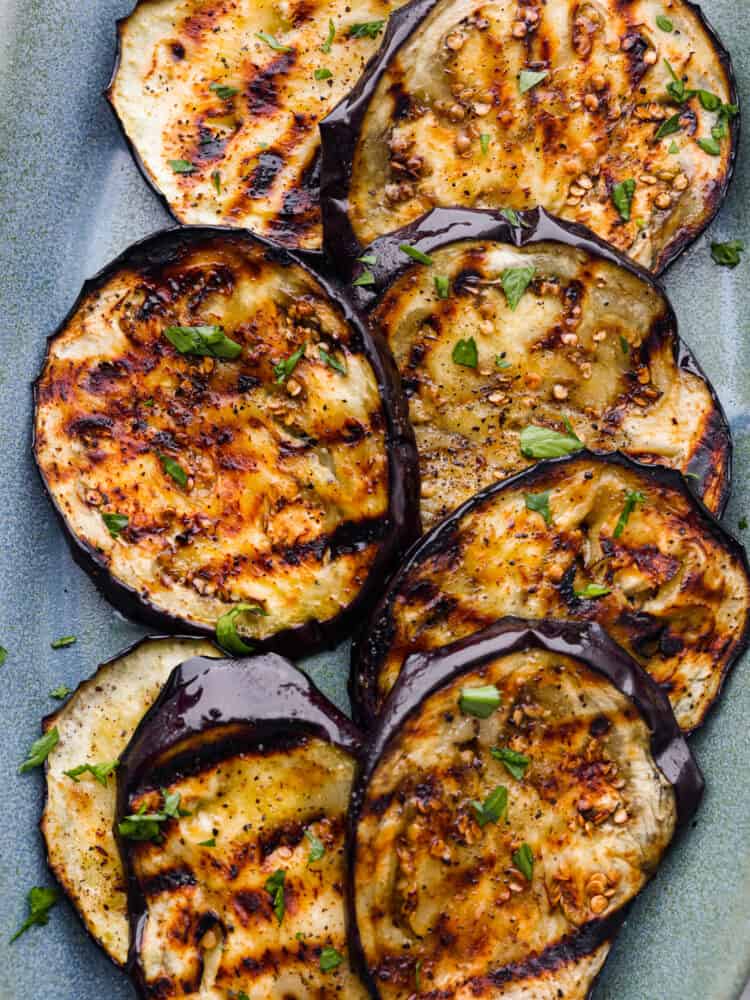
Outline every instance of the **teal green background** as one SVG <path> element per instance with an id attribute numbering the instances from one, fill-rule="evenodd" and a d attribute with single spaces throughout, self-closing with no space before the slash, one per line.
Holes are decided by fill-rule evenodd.
<path id="1" fill-rule="evenodd" d="M 57 906 L 46 929 L 35 928 L 10 948 L 6 942 L 26 914 L 25 893 L 31 885 L 51 884 L 37 828 L 42 799 L 41 773 L 18 777 L 17 765 L 38 733 L 40 717 L 56 706 L 47 693 L 62 682 L 71 686 L 146 630 L 119 617 L 72 562 L 30 460 L 31 382 L 41 363 L 45 340 L 72 303 L 83 280 L 131 242 L 170 221 L 134 167 L 101 92 L 110 74 L 114 47 L 114 19 L 129 10 L 123 0 L 0 0 L 0 483 L 0 641 L 10 652 L 1 673 L 0 780 L 0 1000 L 125 1000 L 134 991 L 89 940 L 67 902 Z M 595 1000 L 737 1000 L 750 969 L 750 668 L 746 661 L 737 666 L 721 704 L 692 744 L 709 784 L 695 827 L 680 838 L 653 883 L 635 904 L 598 986 Z M 748 134 L 746 130 L 736 181 L 716 223 L 664 278 L 685 337 L 716 386 L 731 422 L 735 439 L 735 489 L 725 522 L 736 531 L 740 516 L 750 516 L 750 254 L 734 272 L 711 264 L 710 239 L 750 238 L 748 227 Z M 750 38 L 747 0 L 712 0 L 708 13 L 733 53 L 742 98 L 750 108 Z M 345 702 L 345 650 L 304 662 L 320 686 L 342 706 Z M 67 633 L 78 635 L 77 645 L 54 653 L 49 641 Z"/>

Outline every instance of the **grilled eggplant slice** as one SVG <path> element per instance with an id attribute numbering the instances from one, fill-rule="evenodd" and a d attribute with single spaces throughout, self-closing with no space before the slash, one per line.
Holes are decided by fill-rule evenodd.
<path id="1" fill-rule="evenodd" d="M 118 800 L 118 831 L 129 880 L 132 945 L 130 968 L 142 997 L 193 997 L 260 996 L 269 998 L 341 996 L 363 999 L 365 991 L 346 959 L 344 885 L 346 812 L 360 746 L 358 731 L 293 666 L 274 654 L 243 661 L 193 660 L 177 669 L 163 693 L 138 730 L 123 757 Z M 163 817 L 149 833 L 158 839 L 134 839 L 126 824 L 142 809 Z"/>
<path id="2" fill-rule="evenodd" d="M 423 521 L 427 527 L 488 484 L 521 470 L 532 461 L 521 451 L 520 432 L 530 424 L 547 426 L 567 435 L 570 427 L 591 449 L 622 451 L 640 460 L 675 467 L 691 475 L 690 483 L 712 511 L 722 510 L 729 493 L 732 436 L 715 394 L 677 333 L 677 320 L 663 290 L 643 271 L 569 224 L 559 222 L 540 211 L 519 214 L 515 228 L 499 213 L 438 209 L 410 227 L 376 241 L 367 251 L 379 262 L 371 268 L 377 283 L 357 288 L 358 297 L 395 356 L 409 400 L 420 455 Z M 519 299 L 506 293 L 505 286 L 515 276 L 530 283 Z M 399 248 L 407 244 L 429 257 L 432 266 L 414 262 Z"/>
<path id="3" fill-rule="evenodd" d="M 504 615 L 598 621 L 649 673 L 668 694 L 680 727 L 688 732 L 699 726 L 717 696 L 728 670 L 748 643 L 750 572 L 744 548 L 693 498 L 679 473 L 660 467 L 646 467 L 618 454 L 583 453 L 566 458 L 546 461 L 477 495 L 430 531 L 409 553 L 363 632 L 353 655 L 352 692 L 361 718 L 370 719 L 379 709 L 409 653 L 431 649 L 477 631 Z"/>
<path id="4" fill-rule="evenodd" d="M 368 0 L 353 12 L 349 6 L 312 2 L 287 4 L 219 2 L 215 0 L 140 0 L 131 14 L 118 23 L 118 54 L 108 96 L 142 171 L 179 221 L 192 224 L 220 224 L 251 229 L 291 247 L 319 248 L 321 241 L 319 198 L 319 121 L 356 82 L 377 46 L 386 18 L 403 0 Z"/>
<path id="5" fill-rule="evenodd" d="M 75 554 L 122 612 L 160 626 L 211 635 L 219 620 L 242 636 L 295 656 L 337 641 L 404 542 L 418 535 L 417 472 L 413 438 L 393 363 L 350 311 L 334 287 L 294 257 L 251 235 L 222 230 L 170 230 L 133 247 L 86 285 L 70 315 L 51 339 L 36 390 L 35 456 L 46 486 L 72 540 Z"/>
<path id="6" fill-rule="evenodd" d="M 431 653 L 410 657 L 385 707 L 353 799 L 350 882 L 354 954 L 358 955 L 375 997 L 390 1000 L 484 997 L 585 1000 L 630 902 L 655 871 L 676 830 L 693 816 L 702 794 L 703 781 L 664 696 L 643 671 L 594 624 L 505 620 L 479 635 Z"/>
<path id="7" fill-rule="evenodd" d="M 114 835 L 116 773 L 98 779 L 89 772 L 72 777 L 65 773 L 89 764 L 93 767 L 118 761 L 140 721 L 178 664 L 195 656 L 220 655 L 210 643 L 196 638 L 147 638 L 100 666 L 94 675 L 82 683 L 60 709 L 44 720 L 44 732 L 56 727 L 60 738 L 46 760 L 46 799 L 40 827 L 46 844 L 49 866 L 81 916 L 88 931 L 117 965 L 126 964 L 129 936 L 125 879 Z"/>
<path id="8" fill-rule="evenodd" d="M 698 8 L 687 0 L 672 0 L 667 13 L 657 0 L 526 0 L 516 3 L 492 0 L 480 6 L 470 0 L 414 0 L 392 18 L 382 48 L 353 92 L 321 124 L 323 147 L 322 194 L 327 243 L 339 251 L 347 243 L 352 256 L 378 236 L 402 227 L 436 206 L 525 209 L 541 205 L 558 216 L 582 223 L 648 269 L 660 272 L 703 230 L 717 212 L 732 175 L 738 140 L 737 95 L 729 57 Z M 657 23 L 666 18 L 670 31 Z"/>

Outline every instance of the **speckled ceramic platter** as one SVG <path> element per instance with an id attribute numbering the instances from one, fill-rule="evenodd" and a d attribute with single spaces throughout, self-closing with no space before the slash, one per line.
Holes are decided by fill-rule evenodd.
<path id="1" fill-rule="evenodd" d="M 0 642 L 9 652 L 1 671 L 0 782 L 3 804 L 0 837 L 0 1000 L 122 1000 L 133 996 L 132 988 L 90 941 L 67 903 L 57 905 L 46 928 L 35 928 L 11 946 L 7 940 L 26 915 L 25 895 L 30 886 L 50 884 L 37 827 L 43 789 L 40 772 L 18 777 L 18 764 L 38 730 L 40 717 L 56 706 L 47 693 L 60 684 L 72 685 L 145 631 L 119 618 L 72 560 L 31 462 L 31 381 L 40 366 L 46 337 L 70 306 L 83 280 L 131 242 L 170 221 L 132 161 L 101 92 L 108 79 L 114 52 L 114 20 L 127 12 L 129 0 L 29 0 L 0 0 L 0 281 L 2 309 L 0 364 Z M 750 659 L 736 668 L 722 702 L 692 743 L 707 780 L 707 795 L 693 829 L 681 837 L 652 885 L 636 902 L 595 993 L 598 1000 L 737 1000 L 750 971 Z M 750 252 L 737 269 L 718 268 L 710 259 L 710 240 L 750 239 L 750 132 L 746 128 L 733 189 L 712 228 L 665 275 L 684 337 L 717 387 L 735 436 L 735 486 L 725 520 L 733 531 L 750 511 Z M 750 108 L 750 39 L 746 0 L 710 0 L 708 14 L 733 54 L 741 96 Z M 346 649 L 302 663 L 329 696 L 345 707 Z M 53 652 L 49 642 L 62 635 L 77 635 L 76 645 Z"/>

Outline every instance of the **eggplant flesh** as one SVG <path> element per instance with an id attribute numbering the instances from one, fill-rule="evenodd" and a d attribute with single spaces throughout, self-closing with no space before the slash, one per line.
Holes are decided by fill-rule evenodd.
<path id="1" fill-rule="evenodd" d="M 433 648 L 475 632 L 503 615 L 597 621 L 642 665 L 668 695 L 681 729 L 691 731 L 699 725 L 718 695 L 728 670 L 747 645 L 750 578 L 745 550 L 693 499 L 679 473 L 659 467 L 645 467 L 620 455 L 584 453 L 564 459 L 546 461 L 477 495 L 439 524 L 409 554 L 362 633 L 353 656 L 353 695 L 363 719 L 377 713 L 409 653 Z"/>
<path id="2" fill-rule="evenodd" d="M 351 613 L 398 544 L 402 532 L 415 530 L 409 489 L 401 489 L 401 476 L 411 476 L 411 456 L 404 459 L 394 415 L 399 398 L 375 346 L 331 288 L 295 259 L 257 239 L 223 230 L 171 230 L 132 248 L 92 282 L 52 340 L 36 387 L 35 454 L 42 477 L 79 557 L 122 611 L 155 624 L 211 634 L 221 616 L 234 610 L 237 634 L 306 652 L 338 638 L 345 613 Z M 222 331 L 242 352 L 232 359 L 179 353 L 165 333 L 176 328 Z M 113 517 L 126 519 L 113 532 L 107 521 Z"/>
<path id="3" fill-rule="evenodd" d="M 118 761 L 142 717 L 157 698 L 175 666 L 191 657 L 219 655 L 215 647 L 203 640 L 186 638 L 148 638 L 98 668 L 94 675 L 82 683 L 61 708 L 44 720 L 45 732 L 57 726 L 59 741 L 46 760 L 46 799 L 40 826 L 47 852 L 49 866 L 80 915 L 89 933 L 117 965 L 124 966 L 128 956 L 129 934 L 125 877 L 113 832 L 116 796 L 116 772 L 103 785 L 87 773 L 75 781 L 64 773 L 85 764 L 94 765 Z"/>
<path id="4" fill-rule="evenodd" d="M 366 970 L 373 996 L 388 1000 L 411 997 L 500 997 L 517 1000 L 585 1000 L 629 904 L 656 870 L 677 827 L 693 815 L 702 791 L 702 779 L 664 698 L 636 665 L 600 631 L 545 622 L 526 626 L 518 620 L 501 623 L 479 637 L 409 659 L 379 721 L 354 802 L 352 821 L 353 950 Z M 499 694 L 499 707 L 480 718 L 462 709 L 462 696 L 489 685 Z M 508 805 L 492 818 L 482 817 L 480 806 L 499 788 L 504 788 Z M 495 754 L 513 752 L 514 772 Z M 645 695 L 644 714 L 637 699 Z"/>
<path id="5" fill-rule="evenodd" d="M 541 205 L 560 217 L 582 223 L 649 270 L 660 271 L 709 223 L 722 201 L 733 167 L 737 141 L 735 89 L 728 56 L 694 4 L 677 0 L 668 6 L 669 32 L 656 25 L 665 8 L 659 0 L 507 3 L 494 0 L 479 9 L 468 0 L 415 1 L 398 16 L 401 41 L 382 54 L 351 101 L 332 114 L 328 121 L 354 129 L 351 175 L 348 179 L 348 219 L 361 246 L 410 222 L 437 205 L 523 209 Z M 331 181 L 332 199 L 342 198 Z"/>
<path id="6" fill-rule="evenodd" d="M 378 30 L 356 31 L 356 24 L 382 22 L 401 4 L 387 0 L 370 0 L 357 6 L 356 15 L 344 4 L 219 3 L 214 0 L 141 0 L 130 15 L 119 23 L 119 55 L 108 96 L 144 172 L 180 223 L 219 224 L 251 229 L 292 247 L 320 247 L 318 122 L 354 84 L 378 44 Z M 335 33 L 324 51 L 331 27 Z"/>
<path id="7" fill-rule="evenodd" d="M 181 667 L 144 722 L 123 759 L 118 821 L 144 807 L 148 813 L 162 809 L 167 795 L 179 797 L 179 815 L 163 825 L 159 841 L 120 840 L 129 879 L 131 920 L 134 931 L 130 967 L 141 996 L 221 998 L 243 994 L 273 998 L 329 996 L 366 997 L 365 989 L 346 959 L 344 879 L 346 813 L 360 745 L 351 725 L 290 664 L 275 655 L 243 661 L 194 661 Z M 334 968 L 321 968 L 321 954 L 333 948 L 342 961 Z M 313 861 L 310 856 L 315 838 L 324 852 Z M 282 877 L 281 898 L 267 882 Z"/>
<path id="8" fill-rule="evenodd" d="M 370 319 L 393 351 L 406 390 L 419 450 L 423 523 L 428 527 L 479 490 L 526 467 L 532 460 L 522 454 L 518 436 L 530 424 L 550 427 L 566 435 L 570 428 L 592 450 L 621 450 L 639 460 L 674 467 L 695 476 L 695 488 L 711 511 L 721 509 L 728 493 L 731 440 L 728 426 L 711 388 L 678 340 L 675 316 L 663 292 L 645 276 L 595 253 L 574 233 L 539 212 L 521 216 L 523 245 L 512 245 L 509 225 L 506 238 L 463 239 L 467 224 L 502 232 L 502 218 L 476 213 L 442 213 L 455 221 L 441 233 L 446 245 L 430 248 L 431 268 L 418 264 L 379 274 L 387 289 L 373 307 Z M 380 256 L 390 260 L 386 245 L 415 244 L 441 230 L 430 215 L 419 224 L 376 243 Z M 533 279 L 514 309 L 510 306 L 503 288 L 503 275 L 516 268 L 533 269 Z M 475 344 L 477 357 L 456 361 L 454 353 L 461 342 Z M 449 283 L 446 298 L 437 293 L 436 277 Z"/>

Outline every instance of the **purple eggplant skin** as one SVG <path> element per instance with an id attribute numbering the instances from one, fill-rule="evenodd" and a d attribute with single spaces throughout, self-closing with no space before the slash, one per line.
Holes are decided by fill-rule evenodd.
<path id="1" fill-rule="evenodd" d="M 365 740 L 355 725 L 328 700 L 301 671 L 275 652 L 242 659 L 217 659 L 196 657 L 175 668 L 155 704 L 145 715 L 121 759 L 118 774 L 118 794 L 114 829 L 126 873 L 131 939 L 127 969 L 142 996 L 148 998 L 138 958 L 140 931 L 145 918 L 145 901 L 128 859 L 131 843 L 117 834 L 118 825 L 130 811 L 128 801 L 140 790 L 169 780 L 168 774 L 175 775 L 221 756 L 261 745 L 292 744 L 308 735 L 337 745 L 359 761 Z M 199 737 L 229 727 L 229 739 L 201 746 Z M 159 767 L 159 758 L 176 747 L 178 751 L 166 766 Z M 179 745 L 190 740 L 190 749 L 179 754 Z"/>
<path id="2" fill-rule="evenodd" d="M 674 788 L 677 810 L 677 830 L 683 830 L 695 815 L 704 792 L 704 779 L 671 710 L 668 698 L 646 673 L 598 624 L 543 620 L 531 621 L 508 616 L 472 636 L 427 653 L 410 655 L 370 735 L 362 766 L 353 790 L 348 819 L 348 884 L 347 897 L 350 956 L 374 1000 L 379 1000 L 379 991 L 367 968 L 355 916 L 356 831 L 369 782 L 387 747 L 407 720 L 432 693 L 460 675 L 504 655 L 527 649 L 538 649 L 578 659 L 610 680 L 615 687 L 633 702 L 651 731 L 651 751 L 658 768 Z M 613 914 L 587 923 L 584 933 L 562 941 L 524 963 L 500 969 L 498 982 L 542 971 L 587 954 L 615 935 L 627 916 L 628 906 Z"/>
<path id="3" fill-rule="evenodd" d="M 532 488 L 535 481 L 549 469 L 586 458 L 635 470 L 665 487 L 679 491 L 698 509 L 707 528 L 740 562 L 746 573 L 750 576 L 750 564 L 744 545 L 730 533 L 693 493 L 686 479 L 677 470 L 638 462 L 618 452 L 604 453 L 583 449 L 569 456 L 543 460 L 514 476 L 494 484 L 472 497 L 418 540 L 405 555 L 397 573 L 393 576 L 378 604 L 355 637 L 352 646 L 349 691 L 355 721 L 364 729 L 370 729 L 377 716 L 377 677 L 381 661 L 392 634 L 391 607 L 403 578 L 434 550 L 444 545 L 454 534 L 462 518 L 476 506 L 506 489 L 514 489 L 523 483 Z M 714 704 L 718 701 L 732 668 L 750 644 L 750 617 L 735 651 L 726 665 Z"/>
<path id="4" fill-rule="evenodd" d="M 381 548 L 356 599 L 328 622 L 313 620 L 254 643 L 257 652 L 272 651 L 294 659 L 336 646 L 360 619 L 405 550 L 421 533 L 418 458 L 413 431 L 408 416 L 408 405 L 401 387 L 400 376 L 389 351 L 378 334 L 369 331 L 331 271 L 317 253 L 301 251 L 293 253 L 263 237 L 228 227 L 173 227 L 151 235 L 130 246 L 85 283 L 60 326 L 49 336 L 40 374 L 32 386 L 34 413 L 38 403 L 38 388 L 53 342 L 63 331 L 87 295 L 101 287 L 119 268 L 126 266 L 145 271 L 178 261 L 181 251 L 214 237 L 264 247 L 268 259 L 279 266 L 298 265 L 313 276 L 337 305 L 352 328 L 375 375 L 385 418 L 389 473 L 389 506 Z M 162 631 L 213 638 L 214 630 L 170 615 L 152 606 L 147 597 L 113 578 L 98 552 L 71 533 L 37 462 L 35 433 L 32 428 L 32 453 L 39 475 L 57 515 L 75 561 L 91 578 L 104 597 L 126 617 Z"/>
<path id="5" fill-rule="evenodd" d="M 729 422 L 715 390 L 690 349 L 680 337 L 678 320 L 665 290 L 650 272 L 623 255 L 582 225 L 558 219 L 541 208 L 517 213 L 521 224 L 515 227 L 499 211 L 452 208 L 448 209 L 436 208 L 410 225 L 374 241 L 365 251 L 378 257 L 376 264 L 368 266 L 376 282 L 370 286 L 357 286 L 352 289 L 355 306 L 366 315 L 380 300 L 383 294 L 413 263 L 399 248 L 402 243 L 407 243 L 427 255 L 451 243 L 466 240 L 491 240 L 521 247 L 549 241 L 563 244 L 623 268 L 652 287 L 667 304 L 665 323 L 652 331 L 651 336 L 656 340 L 674 331 L 676 366 L 700 379 L 708 388 L 715 408 L 712 422 L 689 467 L 690 484 L 700 499 L 715 473 L 718 456 L 726 471 L 718 496 L 717 515 L 722 516 L 731 494 L 733 443 Z"/>
<path id="6" fill-rule="evenodd" d="M 349 281 L 356 267 L 356 258 L 362 255 L 364 250 L 354 234 L 348 214 L 348 197 L 354 157 L 361 127 L 370 102 L 391 60 L 405 42 L 434 9 L 439 0 L 413 0 L 390 16 L 380 48 L 368 65 L 356 86 L 319 124 L 321 139 L 321 181 L 320 192 L 323 223 L 323 248 L 338 262 L 345 278 Z M 740 143 L 741 115 L 737 114 L 730 122 L 732 150 L 729 166 L 722 184 L 714 193 L 712 209 L 703 226 L 696 231 L 683 231 L 663 250 L 655 274 L 660 275 L 700 236 L 716 217 L 726 196 L 735 173 Z M 694 12 L 710 38 L 717 56 L 727 74 L 732 104 L 739 106 L 739 92 L 731 58 L 701 6 L 691 0 L 682 1 Z"/>

